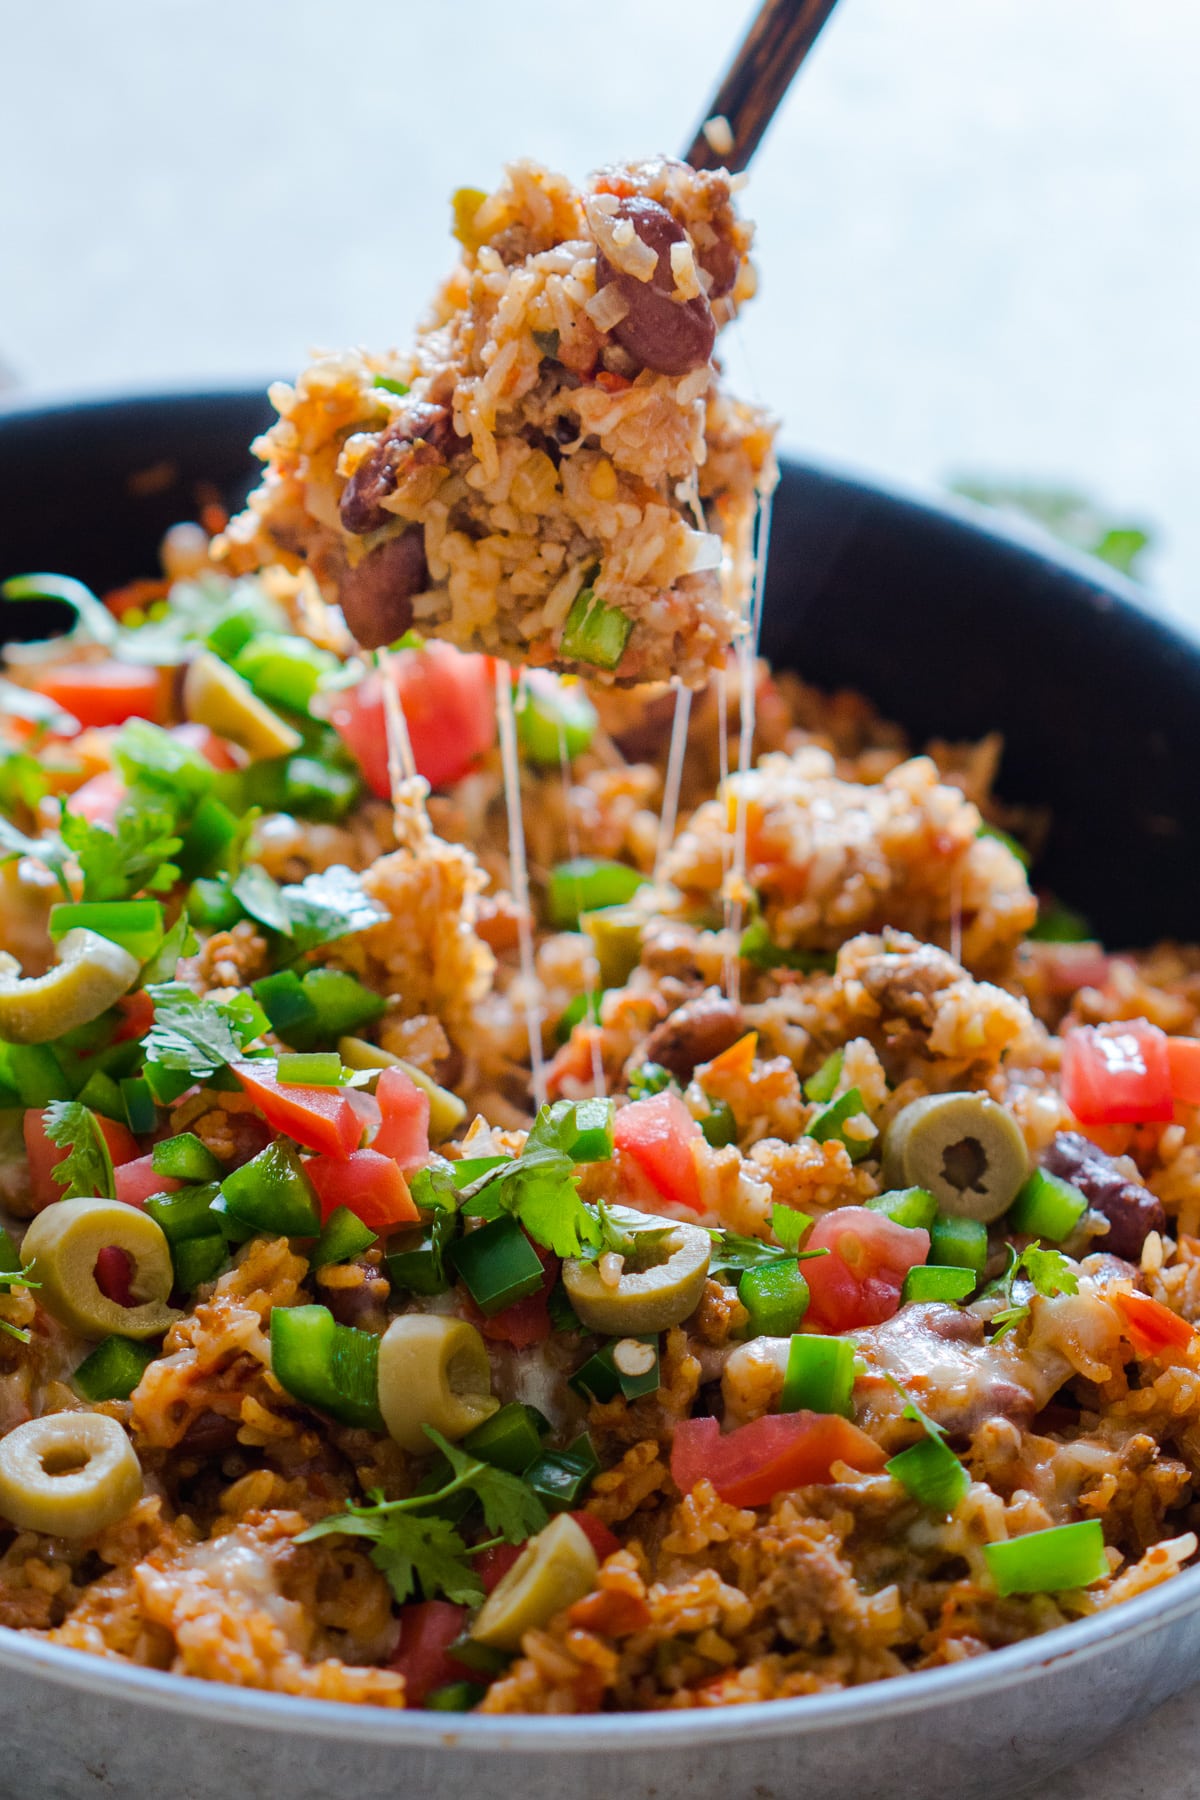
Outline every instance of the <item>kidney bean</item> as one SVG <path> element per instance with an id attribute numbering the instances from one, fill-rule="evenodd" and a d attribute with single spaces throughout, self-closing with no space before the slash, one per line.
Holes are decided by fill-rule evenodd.
<path id="1" fill-rule="evenodd" d="M 413 618 L 412 599 L 428 585 L 423 528 L 416 526 L 375 546 L 354 568 L 344 568 L 339 579 L 340 601 L 348 628 L 363 649 L 376 649 L 392 643 L 410 628 Z"/>
<path id="2" fill-rule="evenodd" d="M 417 467 L 445 460 L 453 445 L 458 443 L 448 406 L 415 401 L 385 427 L 347 482 L 338 505 L 344 529 L 360 536 L 382 528 L 396 516 L 380 503 L 394 493 L 402 476 Z"/>
<path id="3" fill-rule="evenodd" d="M 1130 1180 L 1116 1167 L 1113 1160 L 1079 1133 L 1058 1133 L 1041 1161 L 1044 1169 L 1072 1183 L 1086 1196 L 1091 1206 L 1109 1220 L 1109 1233 L 1100 1241 L 1105 1252 L 1137 1263 L 1148 1233 L 1165 1228 L 1165 1212 L 1158 1198 L 1138 1183 Z"/>
<path id="4" fill-rule="evenodd" d="M 652 1030 L 642 1046 L 643 1060 L 659 1063 L 682 1081 L 689 1082 L 697 1065 L 711 1061 L 740 1038 L 746 1028 L 740 1008 L 713 988 L 681 1006 L 673 1015 Z"/>
<path id="5" fill-rule="evenodd" d="M 616 216 L 631 222 L 639 237 L 658 255 L 654 276 L 647 283 L 615 267 L 597 245 L 596 290 L 615 283 L 628 308 L 625 318 L 612 328 L 612 336 L 641 366 L 669 375 L 682 375 L 704 364 L 711 356 L 717 330 L 709 301 L 703 293 L 683 303 L 670 298 L 676 285 L 671 263 L 671 246 L 686 241 L 686 233 L 669 212 L 655 201 L 635 196 L 620 200 Z"/>

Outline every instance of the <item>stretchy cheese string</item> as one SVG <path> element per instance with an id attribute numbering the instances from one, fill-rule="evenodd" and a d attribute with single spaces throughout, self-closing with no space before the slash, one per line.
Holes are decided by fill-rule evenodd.
<path id="1" fill-rule="evenodd" d="M 542 1015 L 539 983 L 535 965 L 533 928 L 530 907 L 515 717 L 512 694 L 512 674 L 508 665 L 498 658 L 495 663 L 496 710 L 501 754 L 509 840 L 510 886 L 517 913 L 520 971 L 530 1051 L 531 1084 L 534 1103 L 539 1109 L 545 1102 L 546 1095 L 542 1037 Z"/>
<path id="2" fill-rule="evenodd" d="M 737 645 L 740 686 L 739 782 L 736 790 L 732 866 L 726 882 L 725 926 L 730 946 L 724 962 L 724 988 L 730 1000 L 736 1003 L 740 995 L 740 961 L 737 949 L 744 916 L 744 897 L 747 891 L 746 856 L 747 828 L 745 782 L 752 765 L 756 714 L 756 666 L 761 629 L 772 503 L 771 492 L 759 490 L 757 497 L 750 596 L 746 630 Z"/>
<path id="3" fill-rule="evenodd" d="M 593 1021 L 600 990 L 594 959 L 589 955 L 586 966 L 585 993 L 587 1008 L 584 1021 L 589 1034 L 594 1090 L 598 1097 L 607 1097 L 607 1088 L 599 1032 Z M 560 709 L 556 718 L 560 771 L 563 791 L 565 829 L 569 859 L 573 862 L 579 857 L 578 837 L 571 806 L 571 765 L 567 741 L 565 720 Z"/>
<path id="4" fill-rule="evenodd" d="M 676 687 L 675 705 L 667 766 L 665 777 L 656 847 L 654 878 L 656 884 L 664 879 L 666 862 L 674 840 L 678 815 L 678 804 L 687 745 L 692 691 L 679 683 Z"/>

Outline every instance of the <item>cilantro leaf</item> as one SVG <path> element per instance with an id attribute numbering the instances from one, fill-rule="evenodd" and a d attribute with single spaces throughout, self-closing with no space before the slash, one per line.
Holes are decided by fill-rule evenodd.
<path id="1" fill-rule="evenodd" d="M 785 1249 L 795 1253 L 814 1221 L 807 1213 L 776 1203 L 771 1209 L 770 1222 L 773 1233 Z"/>
<path id="2" fill-rule="evenodd" d="M 248 1045 L 268 1027 L 266 1017 L 249 993 L 242 993 L 223 1003 L 201 998 L 183 983 L 172 981 L 146 987 L 155 1004 L 155 1019 L 145 1040 L 146 1061 L 166 1069 L 185 1071 L 202 1080 L 220 1068 L 241 1060 Z"/>
<path id="3" fill-rule="evenodd" d="M 155 789 L 163 789 L 173 796 L 185 796 L 188 801 L 195 802 L 211 789 L 215 775 L 212 764 L 197 750 L 162 728 L 142 719 L 132 719 L 122 727 L 113 745 L 118 767 L 129 785 L 140 783 Z"/>
<path id="4" fill-rule="evenodd" d="M 289 907 L 279 886 L 260 865 L 249 864 L 241 868 L 232 883 L 232 893 L 246 912 L 259 922 L 289 937 L 294 933 Z"/>
<path id="5" fill-rule="evenodd" d="M 113 829 L 94 824 L 64 808 L 59 826 L 63 842 L 78 862 L 84 877 L 82 898 L 89 902 L 124 900 L 141 891 L 164 892 L 179 879 L 179 867 L 171 860 L 183 844 L 176 832 L 176 813 L 160 795 L 136 789 L 131 792 L 114 820 Z"/>
<path id="6" fill-rule="evenodd" d="M 434 1516 L 423 1517 L 382 1506 L 368 1507 L 351 1507 L 346 1513 L 325 1518 L 299 1535 L 298 1542 L 308 1542 L 327 1535 L 357 1536 L 371 1541 L 370 1561 L 384 1574 L 395 1600 L 402 1605 L 412 1596 L 418 1585 L 427 1599 L 440 1593 L 456 1604 L 477 1605 L 485 1591 L 467 1559 L 470 1551 L 450 1520 Z"/>
<path id="7" fill-rule="evenodd" d="M 174 982 L 180 960 L 195 955 L 200 946 L 184 910 L 166 933 L 158 949 L 142 971 L 143 986 Z"/>
<path id="8" fill-rule="evenodd" d="M 709 1270 L 714 1273 L 722 1270 L 741 1272 L 772 1263 L 804 1261 L 829 1254 L 825 1248 L 805 1252 L 766 1243 L 759 1239 L 747 1237 L 725 1229 L 715 1228 L 710 1233 L 714 1243 Z"/>
<path id="9" fill-rule="evenodd" d="M 47 834 L 39 838 L 32 837 L 23 832 L 7 818 L 0 814 L 0 864 L 28 856 L 54 871 L 65 894 L 72 897 L 63 870 L 67 851 L 59 836 Z"/>
<path id="10" fill-rule="evenodd" d="M 488 1530 L 502 1536 L 510 1543 L 520 1543 L 542 1529 L 548 1521 L 548 1513 L 533 1489 L 519 1476 L 473 1457 L 453 1445 L 432 1427 L 426 1424 L 425 1433 L 446 1458 L 454 1473 L 453 1488 L 468 1487 L 480 1501 Z"/>
<path id="11" fill-rule="evenodd" d="M 55 1165 L 55 1180 L 65 1184 L 61 1198 L 115 1198 L 115 1186 L 112 1159 L 95 1114 L 78 1101 L 53 1101 L 44 1110 L 44 1126 L 47 1137 L 58 1147 L 68 1149 L 69 1154 Z"/>
<path id="12" fill-rule="evenodd" d="M 1078 1278 L 1067 1257 L 1054 1249 L 1044 1249 L 1036 1242 L 1026 1248 L 1021 1257 L 1023 1267 L 1037 1294 L 1046 1297 L 1062 1294 L 1074 1294 L 1078 1292 Z"/>
<path id="13" fill-rule="evenodd" d="M 920 1425 L 928 1437 L 940 1442 L 944 1440 L 946 1433 L 944 1429 L 924 1411 L 890 1371 L 885 1371 L 885 1378 L 905 1402 L 901 1413 L 902 1417 Z"/>
<path id="14" fill-rule="evenodd" d="M 993 1342 L 1002 1337 L 1029 1316 L 1031 1301 L 1013 1302 L 1014 1281 L 1023 1272 L 1029 1281 L 1034 1293 L 1046 1297 L 1078 1291 L 1078 1279 L 1067 1258 L 1058 1251 L 1042 1249 L 1036 1239 L 1019 1254 L 1011 1244 L 1007 1245 L 1006 1265 L 1000 1276 L 986 1287 L 980 1297 L 1001 1297 L 1006 1304 L 992 1315 Z"/>
<path id="15" fill-rule="evenodd" d="M 335 865 L 325 871 L 311 874 L 300 883 L 285 886 L 281 891 L 292 926 L 291 937 L 297 951 L 301 952 L 369 928 L 387 918 L 385 909 L 365 893 L 360 876 L 344 866 Z"/>

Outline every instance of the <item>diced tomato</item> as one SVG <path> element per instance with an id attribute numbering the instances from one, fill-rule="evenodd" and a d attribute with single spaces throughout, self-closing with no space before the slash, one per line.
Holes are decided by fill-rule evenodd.
<path id="1" fill-rule="evenodd" d="M 154 1173 L 152 1155 L 148 1154 L 125 1162 L 114 1169 L 115 1197 L 123 1203 L 142 1208 L 146 1200 L 153 1195 L 175 1191 L 181 1184 L 178 1180 Z"/>
<path id="2" fill-rule="evenodd" d="M 831 1481 L 833 1465 L 840 1461 L 862 1471 L 881 1469 L 886 1457 L 878 1445 L 855 1425 L 839 1415 L 802 1412 L 764 1416 L 723 1436 L 716 1420 L 710 1417 L 686 1419 L 676 1425 L 671 1454 L 671 1472 L 679 1490 L 687 1495 L 701 1479 L 709 1479 L 720 1498 L 732 1505 L 750 1507 L 765 1505 L 780 1491 Z"/>
<path id="3" fill-rule="evenodd" d="M 419 1215 L 401 1171 L 395 1162 L 373 1149 L 357 1149 L 344 1159 L 317 1155 L 305 1164 L 306 1172 L 320 1200 L 323 1223 L 340 1206 L 347 1207 L 372 1230 L 385 1234 L 401 1224 L 415 1222 Z"/>
<path id="4" fill-rule="evenodd" d="M 170 735 L 191 748 L 199 751 L 213 768 L 221 772 L 228 772 L 237 768 L 238 764 L 226 740 L 206 726 L 188 721 L 171 729 Z"/>
<path id="5" fill-rule="evenodd" d="M 1200 1039 L 1183 1037 L 1169 1037 L 1167 1041 L 1167 1054 L 1171 1089 L 1174 1100 L 1190 1105 L 1200 1105 Z"/>
<path id="6" fill-rule="evenodd" d="M 700 1127 L 676 1092 L 667 1091 L 627 1105 L 617 1110 L 614 1126 L 614 1140 L 618 1151 L 632 1159 L 663 1198 L 701 1212 L 704 1208 L 693 1147 L 704 1140 Z"/>
<path id="7" fill-rule="evenodd" d="M 396 1162 L 407 1173 L 429 1161 L 429 1135 L 430 1099 L 405 1071 L 398 1068 L 388 1068 L 381 1071 L 376 1087 L 376 1097 L 382 1113 L 382 1122 L 372 1142 L 373 1148 Z"/>
<path id="8" fill-rule="evenodd" d="M 234 1071 L 242 1085 L 269 1124 L 277 1131 L 291 1137 L 300 1145 L 323 1155 L 345 1160 L 358 1146 L 362 1132 L 359 1116 L 343 1089 L 279 1084 L 274 1064 L 264 1060 L 238 1064 Z"/>
<path id="9" fill-rule="evenodd" d="M 493 664 L 489 657 L 459 652 L 447 643 L 432 641 L 419 650 L 396 651 L 390 659 L 417 770 L 435 787 L 444 787 L 462 778 L 497 740 Z M 333 725 L 359 763 L 368 786 L 382 799 L 390 796 L 385 709 L 381 677 L 373 671 L 361 684 L 338 695 L 329 715 Z"/>
<path id="10" fill-rule="evenodd" d="M 119 1246 L 105 1246 L 98 1251 L 94 1271 L 97 1286 L 104 1297 L 123 1307 L 131 1307 L 136 1303 L 132 1292 L 133 1262 L 128 1252 Z"/>
<path id="11" fill-rule="evenodd" d="M 115 771 L 107 770 L 90 778 L 69 796 L 67 810 L 93 824 L 109 827 L 113 825 L 127 791 L 124 783 Z"/>
<path id="12" fill-rule="evenodd" d="M 812 1297 L 804 1328 L 837 1333 L 882 1322 L 897 1311 L 904 1278 L 910 1268 L 926 1261 L 931 1243 L 928 1231 L 900 1226 L 883 1214 L 861 1206 L 838 1208 L 818 1221 L 805 1243 L 806 1250 L 828 1249 L 829 1255 L 805 1261 L 801 1266 Z"/>
<path id="13" fill-rule="evenodd" d="M 53 1171 L 69 1153 L 69 1146 L 56 1145 L 46 1134 L 43 1110 L 29 1107 L 23 1116 L 23 1134 L 30 1171 L 30 1190 L 35 1209 L 39 1210 L 61 1198 L 63 1184 L 56 1179 Z M 116 1168 L 127 1167 L 138 1154 L 138 1146 L 132 1135 L 123 1125 L 97 1115 L 101 1130 Z"/>
<path id="14" fill-rule="evenodd" d="M 1130 1340 L 1141 1355 L 1157 1355 L 1166 1350 L 1182 1350 L 1190 1346 L 1195 1336 L 1194 1326 L 1153 1298 L 1135 1291 L 1118 1293 L 1113 1298 L 1124 1319 Z"/>
<path id="15" fill-rule="evenodd" d="M 111 1042 L 115 1044 L 143 1038 L 151 1027 L 154 1017 L 154 1003 L 150 995 L 143 989 L 138 989 L 134 993 L 121 997 L 116 1004 L 122 1015 L 121 1023 L 114 1030 Z"/>
<path id="16" fill-rule="evenodd" d="M 1065 1102 L 1080 1123 L 1101 1125 L 1169 1121 L 1173 1115 L 1172 1085 L 1166 1034 L 1143 1019 L 1075 1028 L 1064 1035 L 1062 1053 L 1062 1091 Z"/>
<path id="17" fill-rule="evenodd" d="M 75 717 L 82 726 L 115 726 L 137 717 L 159 722 L 165 717 L 166 684 L 159 669 L 110 660 L 106 662 L 52 665 L 36 673 L 32 685 Z"/>
<path id="18" fill-rule="evenodd" d="M 519 1559 L 526 1545 L 501 1543 L 493 1546 L 472 1559 L 472 1565 L 486 1593 L 490 1594 Z"/>
<path id="19" fill-rule="evenodd" d="M 468 1615 L 467 1607 L 436 1600 L 406 1605 L 400 1612 L 400 1639 L 391 1661 L 392 1668 L 405 1676 L 405 1695 L 408 1706 L 421 1707 L 430 1693 L 440 1687 L 465 1678 L 474 1679 L 472 1672 L 448 1656 L 448 1647 L 461 1633 Z"/>
<path id="20" fill-rule="evenodd" d="M 594 1514 L 587 1510 L 572 1511 L 571 1516 L 587 1536 L 598 1559 L 602 1562 L 610 1555 L 620 1549 L 619 1540 L 607 1525 Z"/>

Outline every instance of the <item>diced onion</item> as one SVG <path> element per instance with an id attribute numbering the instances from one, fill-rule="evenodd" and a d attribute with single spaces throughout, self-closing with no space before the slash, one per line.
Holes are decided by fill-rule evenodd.
<path id="1" fill-rule="evenodd" d="M 629 311 L 628 303 L 616 284 L 610 283 L 598 291 L 586 304 L 584 310 L 599 331 L 606 332 L 612 329 L 626 317 Z"/>
<path id="2" fill-rule="evenodd" d="M 619 232 L 619 221 L 592 199 L 585 203 L 586 216 L 596 242 L 614 267 L 644 282 L 652 281 L 657 269 L 658 253 L 634 233 Z"/>

